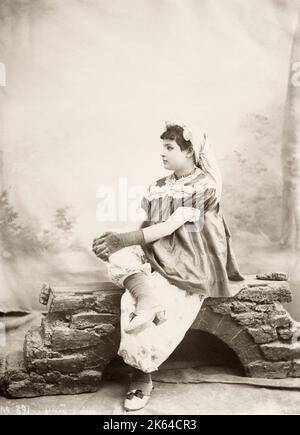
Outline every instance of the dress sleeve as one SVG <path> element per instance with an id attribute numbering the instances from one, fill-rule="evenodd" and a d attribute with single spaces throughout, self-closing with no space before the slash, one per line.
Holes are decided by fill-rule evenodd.
<path id="1" fill-rule="evenodd" d="M 218 205 L 219 201 L 217 195 L 217 191 L 216 184 L 210 180 L 204 183 L 200 183 L 194 186 L 195 190 L 195 195 L 194 193 L 195 198 L 193 198 L 193 205 L 202 212 L 206 212 L 211 211 Z"/>
<path id="2" fill-rule="evenodd" d="M 141 207 L 144 212 L 144 219 L 141 225 L 140 224 L 140 229 L 146 228 L 147 227 L 151 225 L 150 215 L 151 211 L 151 204 L 149 199 L 150 187 L 150 185 L 147 189 L 147 190 L 141 199 L 140 206 L 141 204 Z"/>
<path id="3" fill-rule="evenodd" d="M 213 210 L 219 205 L 219 201 L 216 195 L 216 187 L 210 184 L 206 186 L 201 186 L 197 188 L 195 193 L 191 201 L 186 203 L 185 208 L 188 207 L 187 213 L 191 213 L 191 218 L 188 222 L 196 222 L 201 218 L 201 214 L 203 215 L 208 212 Z"/>
<path id="4" fill-rule="evenodd" d="M 205 189 L 204 198 L 204 212 L 211 211 L 215 209 L 219 203 L 219 201 L 216 195 L 216 187 L 212 186 L 210 186 Z"/>
<path id="5" fill-rule="evenodd" d="M 141 206 L 144 211 L 145 211 L 146 215 L 146 217 L 148 217 L 150 208 L 150 203 L 148 199 L 144 196 L 143 196 L 141 200 Z"/>
<path id="6" fill-rule="evenodd" d="M 141 207 L 144 211 L 146 215 L 146 219 L 149 219 L 150 207 L 149 195 L 150 191 L 150 185 L 147 189 L 147 190 L 143 196 L 140 203 Z"/>

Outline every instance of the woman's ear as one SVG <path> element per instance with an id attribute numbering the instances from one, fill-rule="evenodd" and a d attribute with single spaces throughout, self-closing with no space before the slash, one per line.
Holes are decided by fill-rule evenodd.
<path id="1" fill-rule="evenodd" d="M 186 157 L 187 156 L 188 158 L 192 158 L 194 154 L 194 152 L 193 147 L 190 147 L 187 151 Z"/>

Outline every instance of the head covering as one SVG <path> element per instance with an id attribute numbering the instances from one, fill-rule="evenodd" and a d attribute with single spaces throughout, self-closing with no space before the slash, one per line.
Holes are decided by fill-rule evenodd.
<path id="1" fill-rule="evenodd" d="M 172 122 L 166 121 L 166 127 L 167 129 L 172 126 L 179 126 L 183 128 L 183 136 L 186 141 L 190 141 L 193 146 L 195 157 L 195 164 L 201 169 L 215 182 L 216 188 L 216 195 L 219 201 L 222 193 L 222 176 L 220 171 L 219 166 L 212 148 L 208 142 L 206 133 L 195 126 L 182 124 L 176 122 Z"/>

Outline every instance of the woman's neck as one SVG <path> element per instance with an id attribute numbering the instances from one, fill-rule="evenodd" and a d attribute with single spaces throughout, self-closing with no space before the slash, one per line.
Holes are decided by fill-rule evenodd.
<path id="1" fill-rule="evenodd" d="M 192 165 L 187 168 L 182 169 L 174 171 L 174 174 L 177 179 L 185 177 L 190 175 L 195 171 L 196 167 L 193 163 Z"/>

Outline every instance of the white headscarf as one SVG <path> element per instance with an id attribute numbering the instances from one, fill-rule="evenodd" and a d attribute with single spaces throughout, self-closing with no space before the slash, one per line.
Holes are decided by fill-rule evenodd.
<path id="1" fill-rule="evenodd" d="M 195 126 L 182 124 L 173 122 L 166 121 L 166 128 L 173 126 L 179 126 L 183 128 L 183 136 L 186 141 L 190 141 L 193 146 L 195 157 L 195 161 L 196 165 L 202 169 L 206 174 L 214 180 L 216 187 L 216 195 L 219 201 L 222 193 L 222 176 L 213 150 L 209 143 L 208 144 L 206 133 L 202 131 Z"/>

